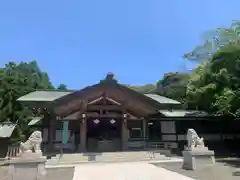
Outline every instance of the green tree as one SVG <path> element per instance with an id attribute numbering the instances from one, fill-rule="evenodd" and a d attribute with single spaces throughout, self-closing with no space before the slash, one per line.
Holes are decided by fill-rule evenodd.
<path id="1" fill-rule="evenodd" d="M 31 111 L 25 108 L 16 100 L 20 97 L 24 95 L 37 89 L 49 89 L 54 88 L 49 79 L 46 73 L 43 72 L 42 73 L 37 64 L 36 61 L 33 61 L 28 63 L 22 62 L 18 65 L 13 62 L 6 64 L 4 68 L 1 68 L 0 75 L 0 122 L 18 122 L 17 128 L 12 138 L 12 143 L 16 142 L 25 138 L 25 134 L 30 131 L 27 125 L 28 121 L 28 117 L 31 116 Z"/>
<path id="2" fill-rule="evenodd" d="M 224 28 L 218 28 L 204 33 L 204 40 L 203 44 L 199 45 L 196 47 L 191 51 L 185 54 L 184 53 L 184 58 L 188 60 L 200 62 L 211 59 L 213 55 L 218 50 L 224 46 L 231 44 L 232 45 L 239 45 L 240 43 L 240 35 L 239 37 L 240 31 L 240 21 L 233 21 L 230 27 Z"/>
<path id="3" fill-rule="evenodd" d="M 157 94 L 177 100 L 183 102 L 185 102 L 186 96 L 186 89 L 188 82 L 189 78 L 189 74 L 177 72 L 173 72 L 169 73 L 166 73 L 162 79 L 157 82 L 157 91 L 156 89 Z"/>
<path id="4" fill-rule="evenodd" d="M 57 89 L 62 90 L 67 90 L 67 86 L 64 84 L 60 84 Z"/>
<path id="5" fill-rule="evenodd" d="M 143 94 L 151 93 L 155 93 L 156 91 L 156 86 L 152 84 L 148 84 L 140 86 L 126 85 L 127 87 L 136 91 Z"/>
<path id="6" fill-rule="evenodd" d="M 159 80 L 156 84 L 157 85 L 152 84 L 148 84 L 140 86 L 136 86 L 128 85 L 126 86 L 140 93 L 144 94 L 151 93 L 156 94 L 170 98 L 183 102 L 185 102 L 186 96 L 186 88 L 189 78 L 189 74 L 177 72 L 172 72 L 170 73 L 166 73 L 163 78 Z"/>
<path id="7" fill-rule="evenodd" d="M 240 21 L 233 21 L 230 27 L 226 28 L 220 28 L 210 31 L 205 34 L 205 39 L 203 44 L 196 47 L 190 52 L 185 54 L 184 57 L 188 60 L 203 63 L 190 75 L 190 80 L 187 86 L 187 99 L 189 104 L 199 109 L 204 109 L 218 114 L 227 115 L 239 116 L 239 110 L 238 106 L 240 103 L 239 99 L 240 75 L 240 29 Z"/>
<path id="8" fill-rule="evenodd" d="M 239 116 L 240 108 L 239 110 L 240 98 L 239 99 L 240 91 L 239 92 L 240 85 L 240 47 L 235 44 L 229 44 L 221 48 L 214 53 L 211 59 L 198 67 L 192 74 L 189 82 L 187 86 L 187 96 L 189 104 L 194 105 L 198 108 L 213 112 L 218 114 L 225 115 Z"/>

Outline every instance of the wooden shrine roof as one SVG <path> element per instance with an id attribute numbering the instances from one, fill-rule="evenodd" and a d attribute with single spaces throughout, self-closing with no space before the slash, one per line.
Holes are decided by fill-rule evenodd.
<path id="1" fill-rule="evenodd" d="M 29 101 L 46 102 L 51 102 L 62 97 L 71 93 L 73 92 L 63 91 L 65 92 L 61 91 L 35 91 L 33 92 L 32 92 L 21 97 L 16 100 L 21 101 Z"/>
<path id="2" fill-rule="evenodd" d="M 154 94 L 147 94 L 145 95 L 137 92 L 125 86 L 120 84 L 114 79 L 113 74 L 108 74 L 106 78 L 99 83 L 89 86 L 77 91 L 38 91 L 32 92 L 26 95 L 19 98 L 18 101 L 25 102 L 38 102 L 34 104 L 40 106 L 41 102 L 51 104 L 51 106 L 55 107 L 55 113 L 58 114 L 65 112 L 69 115 L 84 107 L 87 102 L 94 100 L 102 96 L 106 96 L 122 104 L 129 109 L 133 109 L 143 115 L 152 114 L 150 113 L 155 113 L 160 109 L 166 109 L 166 106 L 177 105 L 181 105 L 181 103 L 177 101 L 161 96 Z"/>

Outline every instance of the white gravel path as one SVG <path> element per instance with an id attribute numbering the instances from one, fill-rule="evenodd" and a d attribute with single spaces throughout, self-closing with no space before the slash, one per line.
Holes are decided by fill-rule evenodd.
<path id="1" fill-rule="evenodd" d="M 75 166 L 75 170 L 73 178 L 73 180 L 195 180 L 193 179 L 174 172 L 164 169 L 165 168 L 156 167 L 150 164 L 142 162 L 136 162 L 134 163 L 125 163 L 103 164 L 81 165 L 79 165 Z"/>

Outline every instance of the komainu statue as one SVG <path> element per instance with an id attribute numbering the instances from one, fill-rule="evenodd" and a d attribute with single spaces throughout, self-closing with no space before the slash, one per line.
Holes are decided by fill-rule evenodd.
<path id="1" fill-rule="evenodd" d="M 41 153 L 41 149 L 40 148 L 42 141 L 42 133 L 39 131 L 34 131 L 30 136 L 27 141 L 23 143 L 21 141 L 19 151 L 19 155 L 23 154 L 25 152 L 30 152 Z"/>
<path id="2" fill-rule="evenodd" d="M 195 130 L 193 129 L 188 129 L 187 134 L 187 138 L 188 144 L 187 148 L 190 150 L 192 150 L 198 148 L 205 148 L 204 139 L 199 137 Z"/>

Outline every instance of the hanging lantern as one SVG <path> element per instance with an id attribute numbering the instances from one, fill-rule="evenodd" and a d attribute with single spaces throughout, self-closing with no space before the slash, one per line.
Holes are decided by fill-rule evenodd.
<path id="1" fill-rule="evenodd" d="M 117 122 L 113 119 L 111 120 L 110 121 L 111 124 L 113 124 Z"/>
<path id="2" fill-rule="evenodd" d="M 101 122 L 97 119 L 96 118 L 93 122 L 96 124 L 100 123 Z"/>

